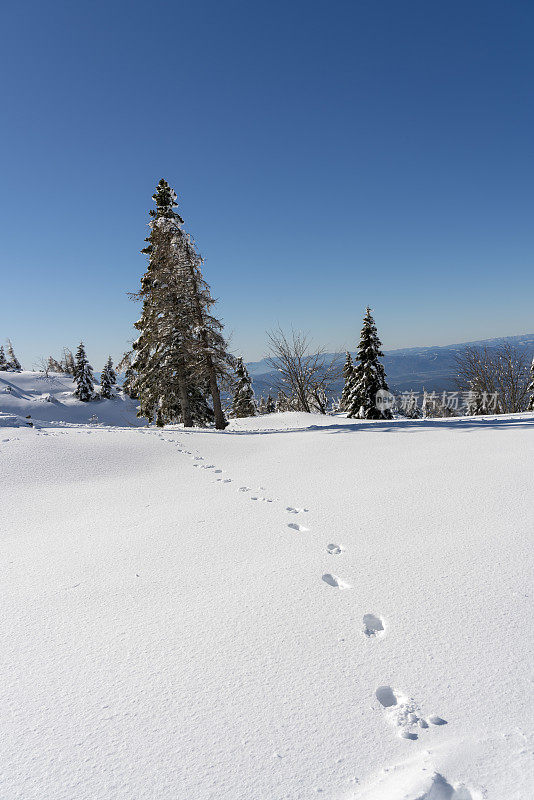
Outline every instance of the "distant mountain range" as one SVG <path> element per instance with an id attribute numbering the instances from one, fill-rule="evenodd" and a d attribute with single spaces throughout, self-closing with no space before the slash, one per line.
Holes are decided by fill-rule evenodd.
<path id="1" fill-rule="evenodd" d="M 485 346 L 495 348 L 507 342 L 526 352 L 530 359 L 534 356 L 534 334 L 526 334 L 519 336 L 503 337 L 435 347 L 415 347 L 386 351 L 383 360 L 390 389 L 395 393 L 410 390 L 421 392 L 424 386 L 430 392 L 452 391 L 456 388 L 454 382 L 456 353 L 469 346 Z M 273 391 L 275 372 L 265 358 L 259 361 L 246 363 L 252 379 L 256 396 L 265 395 Z M 335 388 L 334 395 L 341 394 L 342 380 Z"/>

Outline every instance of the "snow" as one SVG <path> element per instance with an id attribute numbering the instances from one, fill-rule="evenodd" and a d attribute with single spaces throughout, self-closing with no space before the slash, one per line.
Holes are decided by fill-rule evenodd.
<path id="1" fill-rule="evenodd" d="M 111 399 L 82 402 L 72 395 L 76 387 L 70 376 L 50 372 L 48 378 L 44 373 L 25 371 L 19 373 L 15 372 L 0 371 L 0 426 L 4 414 L 14 414 L 21 418 L 21 424 L 32 422 L 36 424 L 87 424 L 92 417 L 96 416 L 99 424 L 118 426 L 144 426 L 147 420 L 136 416 L 137 403 L 121 392 Z M 30 420 L 25 419 L 29 414 Z"/>
<path id="2" fill-rule="evenodd" d="M 529 800 L 534 794 L 532 688 L 533 446 L 534 414 L 486 418 L 374 422 L 288 413 L 233 421 L 227 431 L 136 428 L 132 410 L 113 428 L 114 404 L 124 409 L 124 399 L 85 404 L 68 401 L 66 386 L 45 386 L 58 403 L 36 400 L 35 375 L 8 373 L 17 391 L 0 395 L 0 412 L 25 421 L 27 403 L 43 421 L 34 427 L 3 426 L 0 436 L 0 518 L 2 522 L 2 636 L 0 646 L 0 795 L 3 800 L 308 800 Z M 109 409 L 108 428 L 85 424 L 98 407 Z"/>

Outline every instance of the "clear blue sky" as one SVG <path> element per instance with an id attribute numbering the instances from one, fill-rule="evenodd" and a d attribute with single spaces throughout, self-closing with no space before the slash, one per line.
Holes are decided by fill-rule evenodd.
<path id="1" fill-rule="evenodd" d="M 136 289 L 146 265 L 141 251 L 154 185 L 163 176 L 178 190 L 181 213 L 206 260 L 205 275 L 212 286 L 236 352 L 253 361 L 265 353 L 265 330 L 277 323 L 310 331 L 330 348 L 354 347 L 366 303 L 373 307 L 385 348 L 438 344 L 534 331 L 533 202 L 534 170 L 534 4 L 529 0 L 330 2 L 176 2 L 46 2 L 33 0 L 3 6 L 1 113 L 2 180 L 0 185 L 2 297 L 0 340 L 10 335 L 25 366 L 83 338 L 96 369 L 109 351 L 116 359 L 128 344 L 139 309 L 125 294 Z"/>

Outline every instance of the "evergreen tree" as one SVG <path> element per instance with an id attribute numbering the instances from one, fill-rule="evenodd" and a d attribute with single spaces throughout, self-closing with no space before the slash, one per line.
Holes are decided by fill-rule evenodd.
<path id="1" fill-rule="evenodd" d="M 271 414 L 269 413 L 274 413 L 276 410 L 275 402 L 270 394 L 269 393 L 266 403 L 266 413 Z"/>
<path id="2" fill-rule="evenodd" d="M 238 358 L 236 366 L 236 384 L 232 404 L 232 415 L 239 418 L 253 416 L 255 415 L 256 411 L 254 400 L 254 395 L 251 384 L 251 380 L 242 358 Z"/>
<path id="3" fill-rule="evenodd" d="M 81 341 L 76 353 L 76 381 L 77 387 L 74 394 L 80 401 L 87 402 L 93 399 L 94 393 L 94 382 L 92 368 L 87 359 L 83 343 Z"/>
<path id="4" fill-rule="evenodd" d="M 262 415 L 266 413 L 266 403 L 265 399 L 262 395 L 257 406 L 257 408 L 258 414 Z"/>
<path id="5" fill-rule="evenodd" d="M 64 373 L 71 375 L 71 376 L 75 378 L 76 366 L 73 354 L 70 349 L 64 348 L 63 355 L 62 364 Z"/>
<path id="6" fill-rule="evenodd" d="M 285 394 L 279 389 L 276 401 L 276 412 L 280 413 L 288 410 L 289 408 L 287 397 L 286 398 Z"/>
<path id="7" fill-rule="evenodd" d="M 8 363 L 6 359 L 4 350 L 3 346 L 0 346 L 0 371 L 7 371 L 8 367 Z"/>
<path id="8" fill-rule="evenodd" d="M 342 411 L 348 410 L 350 396 L 354 387 L 355 371 L 350 353 L 347 350 L 345 364 L 343 370 L 344 385 L 341 396 L 340 407 Z"/>
<path id="9" fill-rule="evenodd" d="M 382 390 L 388 390 L 384 368 L 379 358 L 383 357 L 375 323 L 371 313 L 371 309 L 367 307 L 358 347 L 358 363 L 355 370 L 353 387 L 348 402 L 348 417 L 352 418 L 373 419 L 392 419 L 392 412 L 388 409 L 380 410 L 377 406 L 377 391 Z"/>
<path id="10" fill-rule="evenodd" d="M 214 301 L 200 271 L 202 262 L 191 240 L 182 229 L 183 220 L 176 211 L 176 194 L 165 181 L 161 179 L 153 196 L 157 208 L 151 211 L 150 234 L 143 252 L 148 256 L 148 268 L 143 278 L 138 296 L 143 302 L 142 318 L 134 325 L 141 333 L 134 345 L 136 355 L 132 367 L 136 374 L 135 388 L 140 400 L 139 415 L 154 419 L 160 424 L 181 419 L 186 427 L 205 423 L 212 415 L 205 398 L 207 383 L 213 400 L 216 428 L 226 427 L 216 377 L 225 371 L 227 358 L 221 323 L 209 313 Z"/>
<path id="11" fill-rule="evenodd" d="M 113 368 L 113 363 L 110 355 L 106 364 L 107 371 L 111 385 L 115 386 L 117 382 L 117 376 L 115 371 Z"/>
<path id="12" fill-rule="evenodd" d="M 527 393 L 530 393 L 530 398 L 527 410 L 534 411 L 534 357 L 531 364 L 530 373 L 530 377 L 529 384 L 527 388 Z"/>
<path id="13" fill-rule="evenodd" d="M 10 339 L 7 339 L 7 352 L 9 361 L 8 364 L 8 369 L 11 369 L 13 371 L 22 371 L 22 367 L 16 356 Z"/>
<path id="14" fill-rule="evenodd" d="M 110 358 L 106 363 L 101 373 L 100 384 L 100 397 L 103 399 L 109 399 L 113 396 L 112 389 L 114 384 L 111 378 L 109 364 L 111 360 Z M 111 370 L 113 375 L 114 375 L 113 371 Z"/>
<path id="15" fill-rule="evenodd" d="M 61 374 L 64 372 L 63 367 L 61 363 L 51 356 L 49 356 L 48 361 L 48 369 L 53 372 Z"/>

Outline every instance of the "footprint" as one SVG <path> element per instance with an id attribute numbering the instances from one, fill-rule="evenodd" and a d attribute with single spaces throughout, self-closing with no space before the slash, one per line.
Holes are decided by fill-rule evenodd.
<path id="1" fill-rule="evenodd" d="M 241 486 L 243 487 L 239 487 L 239 491 L 242 492 L 246 492 L 250 491 L 250 488 L 245 486 Z"/>
<path id="2" fill-rule="evenodd" d="M 394 692 L 390 686 L 386 685 L 382 685 L 377 688 L 375 692 L 376 697 L 382 706 L 382 707 L 387 708 L 397 705 L 397 698 Z"/>
<path id="3" fill-rule="evenodd" d="M 300 525 L 296 523 L 289 523 L 288 526 L 290 529 L 295 530 L 301 532 L 309 532 L 308 528 L 302 525 Z"/>
<path id="4" fill-rule="evenodd" d="M 299 513 L 304 513 L 309 512 L 307 508 L 286 507 L 286 510 L 290 513 L 296 514 Z"/>
<path id="5" fill-rule="evenodd" d="M 331 586 L 336 588 L 343 589 L 351 589 L 352 587 L 351 585 L 341 580 L 338 576 L 327 573 L 322 576 L 322 580 Z"/>
<path id="6" fill-rule="evenodd" d="M 341 554 L 343 551 L 343 547 L 344 546 L 333 543 L 332 543 L 328 545 L 326 549 L 328 553 L 334 555 Z"/>
<path id="7" fill-rule="evenodd" d="M 375 696 L 384 710 L 390 724 L 398 728 L 400 737 L 409 740 L 416 740 L 418 736 L 414 729 L 417 725 L 420 729 L 428 729 L 428 722 L 421 717 L 419 709 L 412 698 L 403 697 L 401 693 L 387 685 L 380 685 L 375 692 Z M 433 725 L 443 725 L 448 723 L 440 717 L 434 715 L 428 719 Z M 441 795 L 436 795 L 437 800 L 440 800 Z"/>
<path id="8" fill-rule="evenodd" d="M 440 717 L 436 715 L 432 715 L 428 717 L 428 721 L 432 724 L 438 726 L 446 725 L 447 721 Z"/>
<path id="9" fill-rule="evenodd" d="M 369 613 L 363 616 L 363 628 L 365 635 L 369 637 L 373 637 L 380 633 L 384 631 L 384 627 L 382 621 L 378 616 Z"/>

